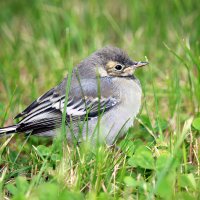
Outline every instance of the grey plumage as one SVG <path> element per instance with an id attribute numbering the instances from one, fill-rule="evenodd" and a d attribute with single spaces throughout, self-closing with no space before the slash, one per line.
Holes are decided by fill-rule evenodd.
<path id="1" fill-rule="evenodd" d="M 105 139 L 107 143 L 112 144 L 118 134 L 122 135 L 132 124 L 134 118 L 139 111 L 142 91 L 138 80 L 132 74 L 137 67 L 146 65 L 146 62 L 134 62 L 121 49 L 113 47 L 106 47 L 95 52 L 87 58 L 85 59 L 73 69 L 68 101 L 67 106 L 66 126 L 68 132 L 73 132 L 76 138 L 80 130 L 80 126 L 82 126 L 82 136 L 84 139 L 87 135 L 91 136 L 97 134 L 95 132 L 98 120 L 100 116 L 100 138 Z M 64 107 L 67 79 L 67 76 L 60 84 L 40 97 L 29 106 L 21 113 L 15 117 L 23 119 L 16 125 L 9 127 L 0 129 L 0 134 L 19 132 L 23 132 L 45 136 L 54 136 L 61 125 L 62 118 L 62 114 Z M 68 138 L 71 139 L 71 134 L 68 134 Z"/>

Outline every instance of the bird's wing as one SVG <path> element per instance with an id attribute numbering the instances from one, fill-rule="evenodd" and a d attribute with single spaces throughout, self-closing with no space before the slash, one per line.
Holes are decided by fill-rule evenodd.
<path id="1" fill-rule="evenodd" d="M 58 85 L 58 87 L 50 90 L 42 96 L 40 97 L 29 106 L 20 114 L 16 117 L 23 117 L 19 124 L 20 124 L 18 131 L 23 132 L 27 132 L 31 131 L 35 133 L 38 133 L 45 130 L 50 130 L 61 125 L 62 118 L 62 114 L 64 110 L 65 100 L 65 93 L 62 87 Z M 114 97 L 107 95 L 107 92 L 98 92 L 98 86 L 96 80 L 83 80 L 81 84 L 72 85 L 70 91 L 68 101 L 66 107 L 66 124 L 71 121 L 75 122 L 79 120 L 91 119 L 96 117 L 100 114 L 107 111 L 115 106 L 119 101 Z M 109 90 L 111 86 L 112 85 L 108 85 L 106 89 Z"/>
<path id="2" fill-rule="evenodd" d="M 50 104 L 50 99 L 54 96 L 55 90 L 55 88 L 53 88 L 47 92 L 40 97 L 29 105 L 27 108 L 16 116 L 15 117 L 14 119 L 21 118 L 19 117 L 24 117 L 29 114 L 30 114 L 35 111 L 41 109 L 39 108 L 44 108 L 46 106 Z"/>

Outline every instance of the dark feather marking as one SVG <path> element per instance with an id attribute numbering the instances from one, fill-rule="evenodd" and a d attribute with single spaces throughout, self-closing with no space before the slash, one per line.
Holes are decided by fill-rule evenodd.
<path id="1" fill-rule="evenodd" d="M 14 119 L 16 119 L 20 117 L 22 117 L 30 112 L 39 105 L 40 105 L 41 101 L 45 100 L 46 98 L 51 96 L 52 95 L 53 95 L 55 89 L 53 88 L 40 97 L 35 101 L 28 106 L 25 110 L 17 115 Z M 48 102 L 48 99 L 47 100 Z"/>

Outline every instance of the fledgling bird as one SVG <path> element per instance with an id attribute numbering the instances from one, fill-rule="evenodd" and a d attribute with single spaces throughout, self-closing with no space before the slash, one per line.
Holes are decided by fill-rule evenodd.
<path id="1" fill-rule="evenodd" d="M 109 46 L 101 49 L 95 52 L 85 59 L 73 69 L 71 77 L 71 82 L 68 96 L 68 100 L 66 104 L 66 132 L 68 132 L 67 137 L 70 141 L 72 138 L 72 133 L 77 140 L 81 133 L 83 139 L 87 137 L 91 138 L 97 134 L 97 129 L 100 130 L 100 137 L 108 144 L 113 144 L 117 136 L 122 136 L 133 123 L 134 118 L 138 113 L 140 108 L 142 92 L 139 80 L 134 75 L 135 69 L 147 65 L 147 62 L 140 62 L 132 61 L 126 53 L 118 48 Z M 20 122 L 15 125 L 3 128 L 0 129 L 0 135 L 9 135 L 15 133 L 20 133 L 24 132 L 28 134 L 32 134 L 42 136 L 55 136 L 62 124 L 62 113 L 64 112 L 64 108 L 66 97 L 66 86 L 69 77 L 66 77 L 59 85 L 53 88 L 37 99 L 22 112 L 14 118 L 22 118 Z"/>

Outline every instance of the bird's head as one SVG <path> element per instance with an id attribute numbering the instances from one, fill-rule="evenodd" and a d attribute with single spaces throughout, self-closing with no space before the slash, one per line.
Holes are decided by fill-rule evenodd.
<path id="1" fill-rule="evenodd" d="M 120 49 L 115 47 L 109 46 L 107 46 L 95 52 L 87 58 L 80 63 L 78 67 L 80 72 L 84 73 L 84 76 L 87 76 L 88 73 L 90 77 L 91 77 L 98 74 L 100 77 L 129 77 L 133 76 L 134 71 L 138 68 L 144 66 L 148 64 L 147 62 L 140 62 L 132 61 L 126 53 Z"/>

